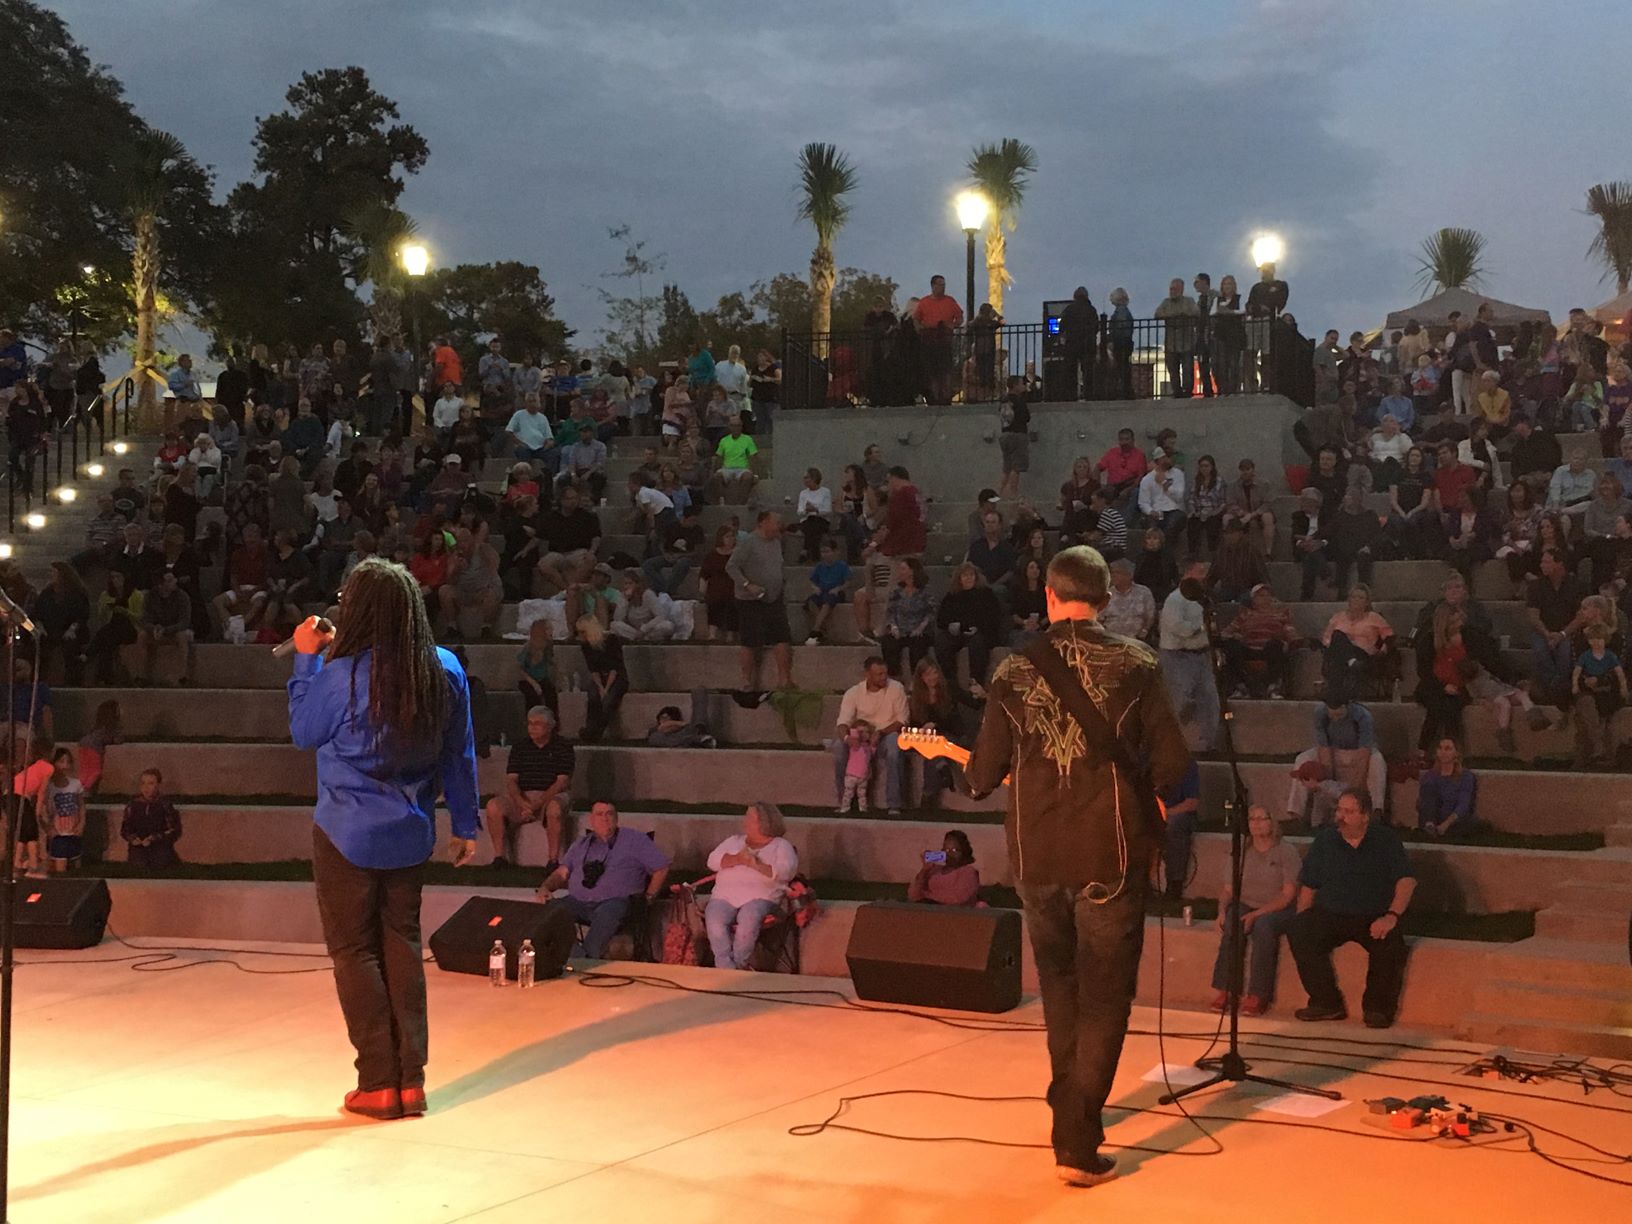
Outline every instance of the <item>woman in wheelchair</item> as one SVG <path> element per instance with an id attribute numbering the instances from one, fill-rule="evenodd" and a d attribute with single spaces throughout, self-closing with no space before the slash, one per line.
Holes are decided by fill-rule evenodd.
<path id="1" fill-rule="evenodd" d="M 778 909 L 798 868 L 797 853 L 785 837 L 785 824 L 779 809 L 770 802 L 755 802 L 744 813 L 743 831 L 725 839 L 708 857 L 708 868 L 717 875 L 704 912 L 704 921 L 716 968 L 743 968 L 749 965 L 765 919 Z"/>

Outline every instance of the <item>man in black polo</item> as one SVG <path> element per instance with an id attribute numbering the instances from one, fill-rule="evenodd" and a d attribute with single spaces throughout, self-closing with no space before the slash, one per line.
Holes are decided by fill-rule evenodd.
<path id="1" fill-rule="evenodd" d="M 1568 563 L 1558 550 L 1548 547 L 1540 556 L 1540 574 L 1531 579 L 1527 593 L 1526 607 L 1532 633 L 1532 651 L 1536 700 L 1550 702 L 1561 697 L 1569 685 L 1574 660 L 1572 636 L 1581 625 L 1580 608 L 1586 592 L 1580 581 L 1571 573 Z"/>
<path id="2" fill-rule="evenodd" d="M 1348 942 L 1360 943 L 1370 957 L 1362 1004 L 1365 1024 L 1373 1028 L 1388 1028 L 1396 1017 L 1408 951 L 1398 927 L 1417 884 L 1401 839 L 1392 829 L 1373 823 L 1369 792 L 1357 787 L 1343 791 L 1336 805 L 1335 822 L 1318 831 L 1300 872 L 1296 915 L 1289 929 L 1289 942 L 1310 1004 L 1294 1013 L 1301 1021 L 1335 1021 L 1347 1019 L 1347 1009 L 1332 966 L 1331 951 Z"/>
<path id="3" fill-rule="evenodd" d="M 585 572 L 593 561 L 601 533 L 600 517 L 594 509 L 584 507 L 579 489 L 568 483 L 560 491 L 556 509 L 544 516 L 542 553 L 535 569 L 547 585 L 546 596 L 566 590 L 574 572 Z"/>
<path id="4" fill-rule="evenodd" d="M 507 866 L 507 828 L 541 820 L 545 822 L 549 860 L 545 871 L 554 871 L 559 861 L 563 823 L 570 810 L 570 789 L 576 755 L 571 744 L 557 735 L 555 717 L 547 706 L 537 705 L 527 712 L 527 737 L 510 747 L 504 791 L 489 801 L 486 810 L 488 828 L 495 849 L 494 866 Z"/>

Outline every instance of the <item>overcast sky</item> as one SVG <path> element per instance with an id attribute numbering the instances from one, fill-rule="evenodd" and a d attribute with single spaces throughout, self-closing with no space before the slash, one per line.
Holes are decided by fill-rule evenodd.
<path id="1" fill-rule="evenodd" d="M 1557 11 L 1529 0 L 1146 0 L 1138 5 L 1087 0 L 460 0 L 56 0 L 74 35 L 124 82 L 137 110 L 215 168 L 221 194 L 250 172 L 255 118 L 282 108 L 287 87 L 304 70 L 358 63 L 430 143 L 429 161 L 402 198 L 441 264 L 519 258 L 540 266 L 564 319 L 592 343 L 604 324 L 596 291 L 621 254 L 605 229 L 627 221 L 699 306 L 780 271 L 806 271 L 812 236 L 794 216 L 795 153 L 808 140 L 832 141 L 851 154 L 861 176 L 852 218 L 836 244 L 839 263 L 891 275 L 914 294 L 936 270 L 961 284 L 962 240 L 949 205 L 971 145 L 1012 135 L 1036 147 L 1041 164 L 1010 241 L 1010 321 L 1039 317 L 1041 301 L 1085 283 L 1100 305 L 1115 284 L 1128 287 L 1136 314 L 1150 314 L 1172 275 L 1252 276 L 1245 250 L 1255 231 L 1274 229 L 1288 244 L 1282 270 L 1303 329 L 1373 327 L 1387 310 L 1415 302 L 1416 247 L 1439 226 L 1472 226 L 1490 239 L 1486 293 L 1554 312 L 1613 296 L 1584 254 L 1595 227 L 1580 211 L 1591 183 L 1632 176 L 1624 107 L 1632 40 L 1624 0 L 1575 0 Z"/>

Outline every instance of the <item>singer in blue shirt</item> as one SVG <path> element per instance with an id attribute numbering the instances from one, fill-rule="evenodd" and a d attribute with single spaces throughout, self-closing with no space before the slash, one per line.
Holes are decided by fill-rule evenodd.
<path id="1" fill-rule="evenodd" d="M 346 1095 L 344 1109 L 373 1118 L 392 1119 L 424 1113 L 428 1026 L 420 921 L 424 866 L 435 848 L 435 803 L 444 794 L 452 817 L 451 862 L 461 867 L 475 854 L 478 821 L 476 765 L 467 678 L 453 654 L 436 646 L 417 583 L 402 566 L 373 557 L 359 564 L 345 583 L 334 627 L 311 617 L 295 631 L 296 663 L 288 687 L 291 734 L 296 746 L 318 752 L 313 867 L 319 911 L 349 1037 L 357 1053 L 358 1087 Z"/>

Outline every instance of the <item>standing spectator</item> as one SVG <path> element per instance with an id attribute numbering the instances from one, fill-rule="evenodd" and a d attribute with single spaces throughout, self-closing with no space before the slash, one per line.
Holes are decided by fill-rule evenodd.
<path id="1" fill-rule="evenodd" d="M 687 377 L 692 388 L 700 390 L 709 386 L 716 381 L 716 364 L 706 340 L 698 340 L 687 360 Z"/>
<path id="2" fill-rule="evenodd" d="M 931 291 L 929 295 L 918 299 L 911 316 L 916 327 L 922 364 L 927 383 L 930 403 L 938 405 L 950 404 L 955 378 L 954 335 L 963 323 L 963 312 L 956 299 L 946 293 L 945 276 L 935 275 L 931 277 Z"/>
<path id="3" fill-rule="evenodd" d="M 1402 988 L 1407 949 L 1398 927 L 1417 884 L 1398 834 L 1373 822 L 1370 797 L 1363 789 L 1351 788 L 1337 801 L 1337 823 L 1318 832 L 1300 871 L 1297 914 L 1289 930 L 1289 941 L 1309 1003 L 1294 1014 L 1301 1021 L 1333 1021 L 1347 1019 L 1347 1011 L 1331 963 L 1331 951 L 1345 942 L 1359 942 L 1368 952 L 1368 968 L 1363 1005 L 1365 1024 L 1376 1029 L 1392 1025 Z"/>
<path id="4" fill-rule="evenodd" d="M 576 922 L 587 927 L 573 954 L 591 959 L 604 959 L 610 942 L 626 922 L 638 897 L 648 905 L 663 893 L 671 863 L 651 838 L 635 831 L 628 839 L 620 837 L 617 809 L 610 801 L 596 800 L 589 810 L 589 830 L 568 849 L 560 865 L 547 876 L 539 892 L 542 900 L 564 884 L 569 892 L 566 898 L 549 902 L 566 908 Z"/>
<path id="5" fill-rule="evenodd" d="M 850 727 L 844 739 L 848 753 L 844 773 L 843 789 L 835 813 L 843 815 L 848 814 L 853 807 L 858 813 L 865 814 L 868 810 L 868 799 L 872 770 L 872 764 L 876 751 L 874 730 L 865 720 L 857 720 Z"/>
<path id="6" fill-rule="evenodd" d="M 193 368 L 193 360 L 190 354 L 183 353 L 178 356 L 176 364 L 169 373 L 166 380 L 169 395 L 175 399 L 184 412 L 193 411 L 193 406 L 202 401 L 202 390 L 196 373 Z"/>
<path id="7" fill-rule="evenodd" d="M 737 531 L 728 523 L 715 530 L 715 546 L 704 557 L 699 569 L 699 577 L 708 623 L 714 637 L 720 640 L 728 640 L 736 634 L 738 626 L 734 579 L 728 571 L 728 565 L 737 542 Z"/>
<path id="8" fill-rule="evenodd" d="M 494 845 L 494 867 L 509 866 L 509 830 L 541 819 L 545 823 L 548 857 L 546 874 L 554 871 L 559 862 L 563 824 L 570 813 L 572 780 L 576 762 L 574 747 L 557 733 L 556 715 L 545 705 L 536 705 L 528 710 L 526 720 L 527 734 L 511 746 L 506 766 L 504 790 L 489 801 L 486 810 L 487 826 Z"/>
<path id="9" fill-rule="evenodd" d="M 1196 557 L 1185 560 L 1180 585 L 1165 599 L 1160 616 L 1160 668 L 1174 709 L 1192 751 L 1211 751 L 1216 746 L 1219 720 L 1219 702 L 1202 602 L 1208 563 Z"/>
<path id="10" fill-rule="evenodd" d="M 754 531 L 737 543 L 726 562 L 726 572 L 734 583 L 737 623 L 741 642 L 740 661 L 744 691 L 755 690 L 760 652 L 770 649 L 777 671 L 780 688 L 791 686 L 791 633 L 784 598 L 783 524 L 779 512 L 766 510 L 759 514 Z"/>
<path id="11" fill-rule="evenodd" d="M 1021 477 L 1029 468 L 1031 415 L 1027 394 L 1017 379 L 1011 379 L 1009 389 L 999 413 L 999 441 L 1002 458 L 1002 472 L 998 490 L 1000 497 L 1011 499 L 1019 497 Z"/>
<path id="12" fill-rule="evenodd" d="M 714 371 L 714 381 L 725 393 L 730 405 L 729 413 L 746 419 L 750 414 L 750 378 L 748 369 L 743 362 L 740 347 L 734 344 L 729 346 L 726 360 L 716 363 Z"/>
<path id="13" fill-rule="evenodd" d="M 903 798 L 903 760 L 897 734 L 907 721 L 909 711 L 907 694 L 903 685 L 891 677 L 884 658 L 870 655 L 863 663 L 863 678 L 845 692 L 842 698 L 831 751 L 834 765 L 836 798 L 843 798 L 849 755 L 848 737 L 852 726 L 861 721 L 874 729 L 876 757 L 883 765 L 888 815 L 899 816 Z"/>
<path id="14" fill-rule="evenodd" d="M 1345 787 L 1362 786 L 1386 796 L 1387 765 L 1377 741 L 1374 718 L 1368 708 L 1344 692 L 1326 693 L 1313 718 L 1315 746 L 1300 753 L 1294 761 L 1286 808 L 1287 818 L 1296 821 L 1307 819 L 1313 827 L 1324 824 Z M 1315 802 L 1311 809 L 1311 791 Z"/>
<path id="15" fill-rule="evenodd" d="M 1275 598 L 1267 583 L 1259 583 L 1250 590 L 1250 606 L 1241 611 L 1221 632 L 1220 643 L 1225 659 L 1226 683 L 1230 686 L 1232 698 L 1246 696 L 1279 700 L 1285 696 L 1288 660 L 1296 638 L 1288 607 Z"/>
<path id="16" fill-rule="evenodd" d="M 1182 278 L 1175 278 L 1170 281 L 1168 296 L 1155 307 L 1154 317 L 1165 322 L 1163 343 L 1169 395 L 1178 398 L 1189 398 L 1193 391 L 1194 372 L 1192 364 L 1199 324 L 1199 309 L 1195 300 L 1185 294 Z"/>
<path id="17" fill-rule="evenodd" d="M 1109 300 L 1113 308 L 1106 330 L 1112 366 L 1113 386 L 1112 390 L 1113 398 L 1133 400 L 1132 358 L 1135 322 L 1129 304 L 1129 296 L 1125 288 L 1118 287 L 1110 293 Z"/>
<path id="18" fill-rule="evenodd" d="M 1613 715 L 1628 701 L 1628 680 L 1622 661 L 1609 647 L 1611 629 L 1603 623 L 1594 623 L 1585 629 L 1587 649 L 1578 656 L 1572 673 L 1571 686 L 1576 733 L 1576 765 L 1578 769 L 1611 764 L 1616 746 L 1612 729 Z"/>
<path id="19" fill-rule="evenodd" d="M 1241 300 L 1235 276 L 1227 274 L 1221 278 L 1217 293 L 1213 298 L 1210 343 L 1213 372 L 1220 396 L 1234 394 L 1242 390 L 1242 363 L 1246 342 Z"/>
<path id="20" fill-rule="evenodd" d="M 767 349 L 760 349 L 756 355 L 755 363 L 749 374 L 750 394 L 755 435 L 769 439 L 773 429 L 773 417 L 779 402 L 782 376 L 781 365 Z"/>
<path id="21" fill-rule="evenodd" d="M 1291 389 L 1280 386 L 1272 375 L 1275 362 L 1282 355 L 1276 351 L 1274 321 L 1286 310 L 1289 294 L 1287 283 L 1276 278 L 1276 266 L 1267 261 L 1259 267 L 1260 279 L 1249 291 L 1245 312 L 1247 318 L 1246 331 L 1248 350 L 1244 372 L 1247 390 L 1289 391 Z"/>
<path id="22" fill-rule="evenodd" d="M 1156 608 L 1153 595 L 1149 588 L 1134 582 L 1134 564 L 1123 557 L 1110 563 L 1109 570 L 1111 580 L 1108 602 L 1097 618 L 1099 623 L 1108 633 L 1147 642 L 1156 620 Z"/>
<path id="23" fill-rule="evenodd" d="M 785 823 L 776 805 L 764 801 L 751 804 L 744 813 L 743 832 L 727 837 L 708 856 L 707 865 L 716 878 L 703 914 L 716 969 L 748 969 L 764 922 L 777 910 L 798 870 L 798 855 L 785 836 Z"/>
<path id="24" fill-rule="evenodd" d="M 1079 400 L 1092 400 L 1094 396 L 1095 368 L 1099 344 L 1100 319 L 1086 288 L 1080 285 L 1075 290 L 1071 301 L 1062 310 L 1059 321 L 1060 340 L 1064 350 L 1069 398 Z"/>
<path id="25" fill-rule="evenodd" d="M 1236 954 L 1235 940 L 1249 940 L 1241 1012 L 1254 1017 L 1265 1013 L 1274 997 L 1280 937 L 1293 918 L 1301 861 L 1295 849 L 1283 842 L 1278 824 L 1262 805 L 1254 804 L 1248 810 L 1249 841 L 1244 851 L 1240 897 L 1233 895 L 1228 878 L 1219 901 L 1218 925 L 1222 935 L 1211 981 L 1216 993 L 1210 1009 L 1221 1012 L 1230 1006 L 1230 967 Z"/>
<path id="26" fill-rule="evenodd" d="M 83 786 L 75 774 L 75 759 L 71 749 L 57 749 L 52 758 L 52 772 L 42 785 L 36 805 L 37 818 L 46 833 L 46 852 L 52 874 L 63 874 L 82 857 L 86 816 L 86 806 Z"/>
<path id="27" fill-rule="evenodd" d="M 927 528 L 922 497 L 905 467 L 897 465 L 889 467 L 887 477 L 888 494 L 884 523 L 873 539 L 880 553 L 893 560 L 921 557 L 927 545 Z"/>
<path id="28" fill-rule="evenodd" d="M 908 902 L 956 906 L 973 906 L 977 904 L 980 885 L 980 878 L 969 839 L 963 831 L 954 829 L 945 834 L 940 853 L 925 852 L 921 867 L 908 885 Z"/>
<path id="29" fill-rule="evenodd" d="M 1197 274 L 1193 281 L 1198 316 L 1195 327 L 1195 346 L 1201 394 L 1204 398 L 1212 398 L 1215 393 L 1213 378 L 1212 347 L 1212 317 L 1219 295 L 1212 289 L 1210 275 L 1203 272 Z"/>
<path id="30" fill-rule="evenodd" d="M 75 378 L 78 361 L 68 337 L 63 337 L 38 371 L 54 423 L 59 430 L 74 413 L 76 403 L 75 390 Z"/>
<path id="31" fill-rule="evenodd" d="M 140 774 L 139 795 L 126 802 L 120 826 L 120 834 L 127 846 L 127 862 L 141 870 L 161 870 L 176 866 L 180 861 L 174 846 L 183 832 L 180 813 L 169 798 L 160 794 L 162 772 L 151 766 Z"/>
<path id="32" fill-rule="evenodd" d="M 16 382 L 4 389 L 9 395 L 6 424 L 9 451 L 8 464 L 14 482 L 26 490 L 32 487 L 36 460 L 43 453 L 47 429 L 46 411 L 32 383 L 25 380 Z M 13 344 L 3 351 L 21 347 Z"/>
<path id="33" fill-rule="evenodd" d="M 1475 825 L 1474 807 L 1476 792 L 1476 776 L 1464 767 L 1461 750 L 1455 738 L 1447 736 L 1437 740 L 1434 763 L 1418 777 L 1417 828 L 1431 836 L 1440 837 L 1469 832 Z"/>

